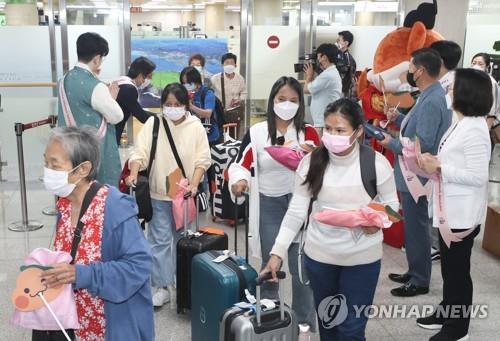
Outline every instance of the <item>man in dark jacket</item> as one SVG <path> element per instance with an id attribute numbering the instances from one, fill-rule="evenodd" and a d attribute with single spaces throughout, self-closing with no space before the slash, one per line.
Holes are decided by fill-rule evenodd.
<path id="1" fill-rule="evenodd" d="M 335 43 L 341 52 L 339 56 L 339 60 L 337 64 L 338 69 L 342 80 L 342 90 L 344 97 L 349 98 L 356 98 L 356 93 L 355 89 L 356 85 L 355 77 L 356 69 L 356 62 L 353 57 L 350 53 L 349 49 L 353 42 L 354 36 L 350 31 L 342 31 L 338 33 L 338 37 L 336 43 Z"/>
<path id="2" fill-rule="evenodd" d="M 150 84 L 153 72 L 157 66 L 152 61 L 144 57 L 139 57 L 133 61 L 126 76 L 122 77 L 118 80 L 119 88 L 119 92 L 116 100 L 123 111 L 124 116 L 123 120 L 116 125 L 116 139 L 118 144 L 120 144 L 120 139 L 126 123 L 130 117 L 132 115 L 138 119 L 141 123 L 145 123 L 149 117 L 154 114 L 144 110 L 139 103 L 138 98 L 138 89 L 142 89 L 146 87 Z"/>

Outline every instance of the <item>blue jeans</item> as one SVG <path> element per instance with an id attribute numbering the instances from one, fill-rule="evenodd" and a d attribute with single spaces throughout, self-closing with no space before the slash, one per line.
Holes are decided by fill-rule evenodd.
<path id="1" fill-rule="evenodd" d="M 266 265 L 269 260 L 271 250 L 274 244 L 287 209 L 292 196 L 291 194 L 279 197 L 270 197 L 260 194 L 260 233 L 262 253 L 262 268 Z M 288 251 L 288 264 L 291 276 L 292 284 L 292 307 L 297 317 L 298 323 L 308 324 L 313 332 L 316 330 L 316 315 L 314 307 L 314 301 L 311 288 L 300 283 L 298 272 L 298 257 L 299 243 L 292 243 Z M 262 288 L 262 298 L 278 299 L 278 287 L 276 283 L 265 283 Z"/>
<path id="2" fill-rule="evenodd" d="M 147 237 L 150 244 L 153 261 L 153 267 L 151 279 L 152 286 L 156 288 L 174 285 L 176 270 L 176 249 L 177 241 L 181 238 L 181 233 L 176 231 L 175 224 L 172 213 L 172 202 L 152 199 L 153 215 L 152 220 L 148 223 Z"/>
<path id="3" fill-rule="evenodd" d="M 429 225 L 430 222 L 428 214 L 428 202 L 426 197 L 419 197 L 418 203 L 416 203 L 409 192 L 400 192 L 402 206 L 404 217 L 404 231 L 406 254 L 409 269 L 408 273 L 410 276 L 410 283 L 417 286 L 424 287 L 428 287 L 430 283 L 432 267 L 431 254 L 431 241 Z"/>
<path id="4" fill-rule="evenodd" d="M 353 266 L 342 266 L 320 263 L 306 256 L 305 259 L 305 264 L 309 277 L 318 314 L 318 323 L 320 331 L 321 341 L 365 341 L 365 330 L 368 319 L 364 309 L 357 317 L 355 306 L 359 307 L 372 305 L 381 266 L 381 260 L 372 263 Z M 326 298 L 342 294 L 345 298 L 347 313 L 345 320 L 340 320 L 336 326 L 335 324 L 324 326 L 323 324 L 329 320 L 324 318 L 325 311 L 318 310 L 321 302 Z M 330 314 L 333 310 L 329 309 Z"/>

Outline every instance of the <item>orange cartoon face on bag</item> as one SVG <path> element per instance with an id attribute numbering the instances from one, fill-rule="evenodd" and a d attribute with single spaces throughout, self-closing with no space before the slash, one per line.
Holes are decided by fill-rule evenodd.
<path id="1" fill-rule="evenodd" d="M 56 288 L 48 288 L 41 279 L 41 275 L 43 271 L 51 269 L 50 267 L 35 265 L 21 266 L 21 272 L 18 277 L 16 287 L 12 294 L 12 301 L 16 309 L 20 311 L 31 311 L 36 310 L 44 306 L 43 300 L 39 297 L 39 293 L 42 293 L 47 302 L 54 300 L 62 291 L 63 285 Z"/>
<path id="2" fill-rule="evenodd" d="M 363 71 L 358 82 L 358 92 L 367 119 L 385 119 L 384 108 L 385 103 L 391 106 L 398 106 L 403 109 L 408 109 L 412 107 L 415 101 L 408 89 L 408 85 L 400 81 L 406 77 L 412 53 L 420 48 L 429 47 L 433 42 L 444 39 L 439 33 L 433 30 L 437 13 L 437 2 L 434 0 L 433 3 L 421 3 L 417 9 L 409 12 L 405 19 L 403 27 L 400 27 L 386 35 L 378 45 L 374 58 L 372 69 Z"/>

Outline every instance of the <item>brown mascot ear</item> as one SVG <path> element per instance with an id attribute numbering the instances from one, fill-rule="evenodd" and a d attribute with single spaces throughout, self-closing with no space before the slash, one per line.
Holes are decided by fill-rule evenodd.
<path id="1" fill-rule="evenodd" d="M 407 47 L 407 54 L 409 55 L 416 50 L 417 50 L 424 47 L 426 40 L 427 34 L 427 30 L 425 26 L 422 22 L 418 21 L 412 26 Z"/>

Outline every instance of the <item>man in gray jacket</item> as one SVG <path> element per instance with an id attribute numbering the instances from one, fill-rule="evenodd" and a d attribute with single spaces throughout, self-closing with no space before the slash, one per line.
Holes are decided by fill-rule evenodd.
<path id="1" fill-rule="evenodd" d="M 414 87 L 418 87 L 421 93 L 415 105 L 409 113 L 405 116 L 393 111 L 387 113 L 388 117 L 400 126 L 401 135 L 413 140 L 418 136 L 421 146 L 421 151 L 436 155 L 443 135 L 451 125 L 452 113 L 447 107 L 444 91 L 438 80 L 442 61 L 438 53 L 431 49 L 423 48 L 413 52 L 407 76 L 408 83 Z M 395 161 L 395 176 L 397 189 L 400 193 L 405 222 L 405 245 L 409 271 L 404 274 L 389 274 L 390 279 L 403 285 L 390 291 L 394 296 L 409 297 L 428 293 L 431 274 L 431 245 L 429 232 L 428 199 L 423 195 L 415 201 L 406 183 L 413 180 L 403 175 L 399 162 Z M 403 146 L 399 139 L 395 139 L 385 133 L 386 138 L 380 143 L 390 149 L 401 158 Z M 418 178 L 421 184 L 425 185 L 427 179 Z"/>

